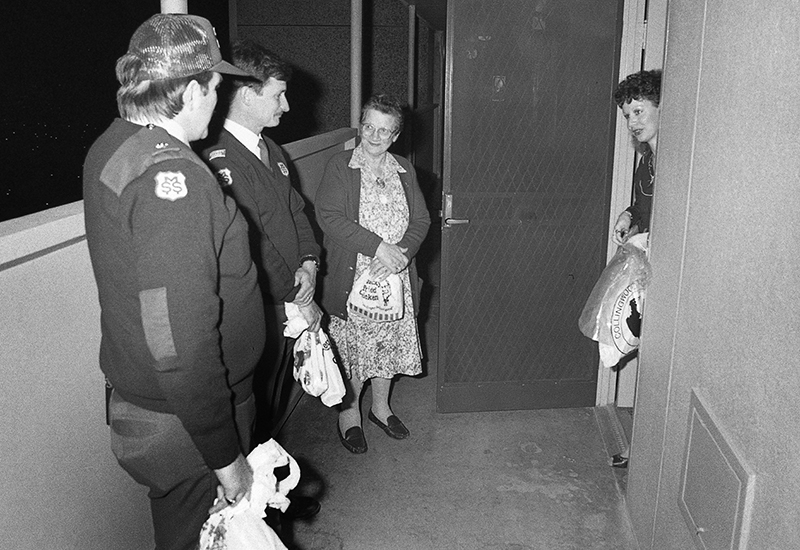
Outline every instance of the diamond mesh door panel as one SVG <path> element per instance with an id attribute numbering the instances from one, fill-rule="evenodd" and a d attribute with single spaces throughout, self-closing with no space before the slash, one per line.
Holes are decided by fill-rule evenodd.
<path id="1" fill-rule="evenodd" d="M 449 176 L 444 189 L 452 195 L 452 217 L 469 219 L 471 223 L 444 229 L 441 346 L 439 371 L 440 411 L 594 405 L 597 363 L 596 344 L 584 337 L 576 326 L 582 307 L 605 264 L 615 114 L 612 94 L 616 79 L 622 0 L 460 0 L 448 4 L 453 16 Z M 450 390 L 470 403 L 456 403 L 445 394 Z"/>

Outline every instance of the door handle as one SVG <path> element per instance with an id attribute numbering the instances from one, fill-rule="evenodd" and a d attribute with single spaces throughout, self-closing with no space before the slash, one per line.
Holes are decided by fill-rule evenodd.
<path id="1" fill-rule="evenodd" d="M 443 228 L 448 228 L 455 225 L 464 225 L 470 223 L 470 219 L 461 219 L 452 217 L 452 194 L 444 194 L 443 223 Z"/>

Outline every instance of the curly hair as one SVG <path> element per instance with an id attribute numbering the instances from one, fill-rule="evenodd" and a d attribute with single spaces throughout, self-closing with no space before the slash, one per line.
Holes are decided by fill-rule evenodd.
<path id="1" fill-rule="evenodd" d="M 395 132 L 398 135 L 402 130 L 404 122 L 404 116 L 403 107 L 399 101 L 391 95 L 380 93 L 368 98 L 361 111 L 361 123 L 364 121 L 367 111 L 371 109 L 395 118 L 397 122 L 397 128 Z"/>
<path id="2" fill-rule="evenodd" d="M 622 81 L 618 85 L 614 93 L 614 100 L 617 106 L 621 109 L 624 104 L 629 103 L 634 100 L 648 100 L 652 102 L 654 106 L 658 107 L 660 102 L 662 70 L 650 70 L 648 71 L 642 71 L 629 75 Z"/>

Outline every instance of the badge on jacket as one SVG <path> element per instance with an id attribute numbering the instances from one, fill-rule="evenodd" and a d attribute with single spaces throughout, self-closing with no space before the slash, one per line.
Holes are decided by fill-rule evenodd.
<path id="1" fill-rule="evenodd" d="M 188 189 L 186 185 L 186 179 L 183 172 L 158 172 L 155 176 L 155 193 L 158 198 L 175 201 L 181 198 L 186 197 L 188 193 Z"/>
<path id="2" fill-rule="evenodd" d="M 288 169 L 284 163 L 283 162 L 279 162 L 277 163 L 279 167 L 281 172 L 283 175 L 288 177 L 289 173 Z"/>
<path id="3" fill-rule="evenodd" d="M 218 158 L 222 158 L 226 157 L 226 149 L 222 148 L 224 149 L 218 149 L 210 152 L 208 156 L 208 161 L 213 160 Z"/>
<path id="4" fill-rule="evenodd" d="M 217 179 L 219 183 L 222 187 L 226 187 L 233 184 L 232 174 L 229 168 L 222 168 L 216 172 Z"/>

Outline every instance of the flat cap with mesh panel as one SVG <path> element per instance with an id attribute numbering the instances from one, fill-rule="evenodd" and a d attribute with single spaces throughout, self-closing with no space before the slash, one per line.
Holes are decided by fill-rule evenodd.
<path id="1" fill-rule="evenodd" d="M 139 65 L 133 80 L 137 81 L 174 79 L 210 71 L 239 76 L 249 76 L 248 74 L 223 60 L 213 26 L 207 19 L 198 16 L 182 14 L 156 14 L 143 23 L 134 33 L 130 41 L 127 53 L 120 60 L 126 57 L 136 59 Z"/>

